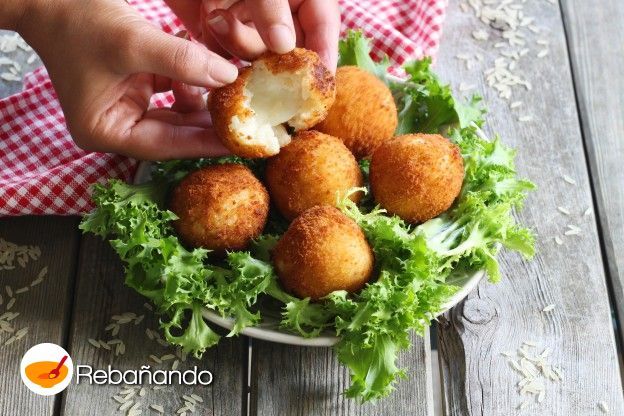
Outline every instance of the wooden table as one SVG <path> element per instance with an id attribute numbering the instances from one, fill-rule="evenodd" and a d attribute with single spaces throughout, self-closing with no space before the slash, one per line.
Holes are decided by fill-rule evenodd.
<path id="1" fill-rule="evenodd" d="M 487 85 L 483 73 L 500 55 L 500 36 L 488 28 L 489 40 L 476 40 L 471 33 L 484 27 L 468 6 L 451 1 L 436 69 L 457 88 L 461 82 L 475 85 L 490 109 L 489 130 L 499 132 L 506 142 L 518 149 L 518 170 L 540 187 L 530 197 L 518 218 L 538 232 L 537 257 L 528 263 L 515 254 L 501 253 L 503 280 L 499 284 L 484 282 L 462 303 L 441 318 L 436 328 L 424 338 L 413 337 L 414 346 L 400 361 L 408 370 L 408 379 L 401 382 L 392 396 L 377 405 L 360 405 L 341 396 L 349 377 L 330 349 L 293 347 L 241 338 L 225 339 L 199 362 L 184 361 L 180 366 L 198 365 L 215 373 L 214 385 L 207 388 L 169 388 L 157 391 L 149 388 L 139 398 L 145 415 L 148 403 L 164 405 L 169 415 L 183 405 L 182 394 L 196 393 L 204 399 L 195 414 L 229 415 L 433 415 L 435 395 L 446 415 L 602 415 L 609 407 L 611 415 L 624 415 L 624 401 L 618 351 L 624 314 L 624 125 L 624 58 L 622 54 L 624 3 L 617 0 L 594 2 L 567 0 L 557 4 L 543 0 L 523 3 L 525 15 L 535 17 L 530 55 L 518 62 L 518 69 L 534 87 L 530 90 L 514 89 L 514 99 L 523 103 L 514 110 Z M 157 328 L 157 318 L 143 307 L 144 300 L 123 284 L 122 267 L 106 243 L 77 231 L 78 217 L 25 217 L 0 220 L 0 237 L 16 243 L 40 246 L 41 257 L 13 270 L 0 271 L 4 299 L 0 314 L 6 306 L 5 284 L 15 289 L 27 285 L 47 266 L 44 282 L 17 296 L 12 310 L 22 313 L 13 321 L 16 328 L 29 327 L 27 336 L 7 347 L 0 346 L 0 415 L 96 415 L 123 414 L 112 397 L 121 388 L 113 386 L 72 385 L 60 396 L 44 398 L 31 394 L 22 386 L 17 369 L 24 350 L 39 342 L 53 342 L 66 346 L 75 362 L 102 368 L 111 363 L 117 368 L 137 368 L 141 365 L 168 366 L 173 360 L 158 365 L 148 359 L 150 354 L 160 357 L 170 351 L 146 335 L 146 328 Z M 553 350 L 548 359 L 563 370 L 563 381 L 548 383 L 542 403 L 532 401 L 525 409 L 517 409 L 525 399 L 517 393 L 520 377 L 502 353 L 515 351 L 525 342 Z M 112 316 L 128 312 L 146 316 L 142 322 L 121 324 L 118 336 L 128 348 L 123 356 L 91 345 L 87 339 L 112 339 L 106 328 Z M 581 235 L 564 235 L 568 223 L 581 228 Z M 439 359 L 439 383 L 432 382 L 436 355 Z M 484 57 L 466 64 L 464 54 Z"/>

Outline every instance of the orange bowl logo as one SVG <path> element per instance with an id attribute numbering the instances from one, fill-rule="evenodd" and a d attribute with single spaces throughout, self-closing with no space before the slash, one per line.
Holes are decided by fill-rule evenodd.
<path id="1" fill-rule="evenodd" d="M 73 363 L 67 352 L 61 347 L 55 344 L 49 343 L 43 343 L 34 346 L 27 351 L 22 359 L 20 367 L 20 372 L 22 380 L 26 386 L 33 392 L 37 394 L 47 396 L 56 394 L 62 391 L 70 384 L 73 373 Z"/>

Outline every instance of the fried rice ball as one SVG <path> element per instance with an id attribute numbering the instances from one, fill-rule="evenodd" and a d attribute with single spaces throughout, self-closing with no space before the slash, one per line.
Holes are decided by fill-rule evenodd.
<path id="1" fill-rule="evenodd" d="M 263 185 L 246 166 L 238 164 L 221 164 L 208 166 L 187 175 L 172 192 L 169 208 L 180 218 L 173 222 L 174 227 L 183 242 L 191 247 L 201 247 L 212 250 L 221 255 L 227 250 L 238 250 L 245 249 L 250 241 L 260 235 L 265 225 L 269 209 L 269 196 Z"/>
<path id="2" fill-rule="evenodd" d="M 370 166 L 370 184 L 375 201 L 390 213 L 395 214 L 410 223 L 420 223 L 437 216 L 449 208 L 461 190 L 464 174 L 463 160 L 458 147 L 447 139 L 438 134 L 419 134 L 399 136 L 381 145 L 373 154 Z"/>
<path id="3" fill-rule="evenodd" d="M 240 70 L 239 75 L 235 82 L 212 91 L 208 98 L 208 106 L 217 135 L 225 146 L 233 153 L 239 156 L 251 158 L 269 157 L 278 153 L 292 139 L 289 130 L 305 130 L 315 125 L 325 117 L 335 98 L 335 82 L 334 77 L 321 61 L 315 52 L 301 48 L 297 48 L 283 55 L 267 52 L 249 66 Z"/>
<path id="4" fill-rule="evenodd" d="M 285 290 L 301 298 L 309 297 L 313 300 L 317 300 L 336 290 L 345 290 L 351 293 L 360 290 L 370 279 L 374 263 L 373 253 L 362 231 L 356 223 L 333 206 L 316 206 L 307 210 L 293 221 L 288 229 L 279 240 L 272 253 L 274 265 L 281 284 Z"/>
<path id="5" fill-rule="evenodd" d="M 294 218 L 310 207 L 318 205 L 335 205 L 338 197 L 343 197 L 350 188 L 362 186 L 363 180 L 361 171 L 356 160 L 340 139 L 315 131 L 304 131 L 298 133 L 290 144 L 281 149 L 279 154 L 269 159 L 266 169 L 266 184 L 272 200 L 280 212 L 289 220 Z M 361 192 L 352 194 L 351 199 L 357 203 L 361 198 Z"/>
<path id="6" fill-rule="evenodd" d="M 340 138 L 358 159 L 370 156 L 379 145 L 392 138 L 397 127 L 398 122 L 397 109 L 391 91 L 380 79 L 366 71 L 354 66 L 344 66 L 337 69 L 336 76 L 336 98 L 327 116 L 315 129 Z"/>

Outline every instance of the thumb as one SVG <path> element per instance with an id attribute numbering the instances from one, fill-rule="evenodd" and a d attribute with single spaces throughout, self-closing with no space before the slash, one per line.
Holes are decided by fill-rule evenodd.
<path id="1" fill-rule="evenodd" d="M 152 26 L 139 30 L 135 35 L 136 40 L 129 45 L 132 50 L 128 62 L 127 68 L 131 73 L 146 72 L 163 76 L 195 86 L 208 87 L 219 87 L 234 81 L 238 75 L 238 69 L 225 59 L 198 44 L 186 39 L 167 34 Z"/>
<path id="2" fill-rule="evenodd" d="M 290 51 L 295 48 L 296 42 L 294 26 L 291 9 L 288 0 L 246 0 L 246 3 L 251 12 L 252 18 L 258 32 L 269 49 L 277 53 L 285 53 Z"/>

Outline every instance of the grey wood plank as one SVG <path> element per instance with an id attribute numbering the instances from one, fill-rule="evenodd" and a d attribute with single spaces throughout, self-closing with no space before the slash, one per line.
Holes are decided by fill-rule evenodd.
<path id="1" fill-rule="evenodd" d="M 0 219 L 0 239 L 22 246 L 37 246 L 40 250 L 40 257 L 28 259 L 23 268 L 16 259 L 13 270 L 0 268 L 0 282 L 2 302 L 0 306 L 0 315 L 4 315 L 10 302 L 14 303 L 7 312 L 20 313 L 17 317 L 9 321 L 15 332 L 27 327 L 28 331 L 24 337 L 8 345 L 4 345 L 14 334 L 0 331 L 0 415 L 52 415 L 59 402 L 59 397 L 44 397 L 35 395 L 24 386 L 20 378 L 19 366 L 23 355 L 30 347 L 43 342 L 50 342 L 63 345 L 68 331 L 69 315 L 79 240 L 76 218 L 62 217 L 28 217 L 6 218 Z M 40 275 L 44 277 L 41 283 L 30 286 Z M 12 289 L 14 302 L 7 293 L 6 285 Z M 0 244 L 0 256 L 9 251 Z M 28 292 L 16 293 L 22 287 L 29 287 Z M 0 260 L 0 265 L 6 266 L 8 262 Z"/>
<path id="2" fill-rule="evenodd" d="M 359 404 L 354 400 L 346 398 L 342 393 L 349 385 L 349 378 L 347 369 L 340 365 L 331 348 L 313 347 L 296 347 L 259 341 L 252 341 L 252 373 L 250 400 L 251 415 L 265 416 L 276 415 L 302 416 L 331 415 L 429 415 L 433 415 L 433 403 L 431 379 L 431 365 L 429 334 L 422 338 L 412 334 L 413 347 L 401 355 L 398 366 L 407 370 L 407 379 L 400 380 L 395 391 L 388 397 L 375 404 Z"/>
<path id="3" fill-rule="evenodd" d="M 4 56 L 16 61 L 19 65 L 20 69 L 19 74 L 24 75 L 28 72 L 33 70 L 42 65 L 41 61 L 38 57 L 30 62 L 28 62 L 31 57 L 34 53 L 33 51 L 26 51 L 18 47 L 15 51 L 4 53 L 0 50 L 0 56 Z M 10 81 L 0 79 L 0 98 L 14 94 L 22 90 L 22 82 Z M 8 36 L 14 36 L 14 32 L 4 30 L 0 30 L 0 38 Z M 10 66 L 0 66 L 0 73 L 7 72 L 9 71 Z"/>
<path id="4" fill-rule="evenodd" d="M 500 132 L 505 142 L 518 149 L 517 165 L 520 173 L 536 182 L 539 189 L 530 196 L 518 218 L 537 232 L 537 255 L 533 261 L 525 262 L 516 255 L 503 252 L 500 257 L 504 279 L 497 285 L 484 282 L 461 304 L 445 315 L 440 326 L 440 356 L 446 415 L 492 415 L 513 414 L 600 415 L 598 403 L 603 400 L 611 409 L 612 414 L 624 414 L 624 403 L 607 291 L 596 226 L 592 218 L 583 217 L 582 212 L 592 204 L 592 199 L 559 5 L 541 1 L 524 3 L 525 15 L 535 17 L 534 25 L 542 30 L 539 35 L 527 36 L 530 58 L 519 60 L 517 72 L 524 73 L 534 87 L 532 91 L 519 91 L 513 99 L 524 103 L 514 111 L 485 84 L 483 73 L 499 54 L 494 45 L 502 40 L 492 29 L 489 41 L 477 42 L 471 35 L 473 31 L 484 27 L 473 14 L 460 12 L 459 3 L 450 2 L 437 68 L 449 80 L 477 85 L 490 109 L 489 124 L 491 130 Z M 563 369 L 565 379 L 558 383 L 546 382 L 546 394 L 543 403 L 532 402 L 523 410 L 515 410 L 524 400 L 516 384 L 521 378 L 510 366 L 501 352 L 514 351 L 527 339 L 553 350 L 549 360 Z M 483 55 L 483 62 L 475 61 L 470 70 L 455 55 L 460 53 Z M 580 236 L 563 236 L 567 224 L 575 224 L 583 230 Z M 549 42 L 547 57 L 538 58 L 536 54 L 546 46 L 536 46 L 536 38 Z M 533 121 L 518 122 L 520 114 L 531 114 Z M 567 207 L 571 213 L 568 217 L 557 211 L 558 206 Z M 572 186 L 561 178 L 569 175 L 577 184 Z M 557 305 L 551 312 L 541 312 L 549 304 Z M 554 236 L 561 236 L 563 245 L 555 244 Z"/>
<path id="5" fill-rule="evenodd" d="M 603 0 L 598 5 L 576 0 L 562 2 L 562 9 L 583 132 L 592 180 L 599 222 L 601 227 L 604 250 L 620 322 L 624 322 L 624 170 L 621 166 L 624 155 L 624 78 L 622 70 L 624 63 L 621 47 L 624 43 L 624 3 L 617 0 Z M 624 340 L 624 330 L 620 324 L 621 335 Z"/>
<path id="6" fill-rule="evenodd" d="M 158 330 L 158 317 L 144 307 L 145 299 L 124 284 L 122 264 L 107 243 L 91 235 L 85 235 L 81 246 L 76 281 L 75 298 L 69 344 L 70 352 L 75 364 L 91 365 L 95 369 L 105 369 L 109 365 L 118 370 L 140 369 L 141 365 L 150 365 L 152 369 L 171 369 L 175 358 L 159 364 L 148 358 L 151 354 L 160 357 L 167 354 L 177 354 L 171 347 L 164 347 L 154 340 L 150 340 L 146 334 L 146 329 Z M 206 352 L 200 361 L 190 357 L 184 362 L 180 361 L 178 369 L 182 371 L 197 365 L 198 370 L 210 370 L 215 378 L 211 386 L 169 386 L 161 390 L 156 390 L 151 386 L 145 386 L 145 396 L 136 395 L 130 399 L 139 404 L 144 415 L 152 413 L 148 406 L 152 404 L 163 405 L 166 414 L 173 414 L 184 405 L 182 395 L 198 394 L 204 401 L 198 405 L 194 414 L 211 415 L 238 415 L 243 413 L 243 387 L 247 379 L 245 339 L 240 338 L 223 338 L 218 346 Z M 108 385 L 95 386 L 84 383 L 73 384 L 64 392 L 62 415 L 104 415 L 127 414 L 118 410 L 122 405 L 111 398 L 124 387 Z M 137 325 L 133 322 L 121 325 L 118 335 L 114 336 L 105 329 L 114 314 L 119 315 L 130 311 L 138 316 L 145 315 L 144 319 Z M 89 338 L 105 341 L 116 338 L 121 339 L 126 347 L 125 354 L 119 355 L 101 348 L 96 348 L 88 342 Z"/>

